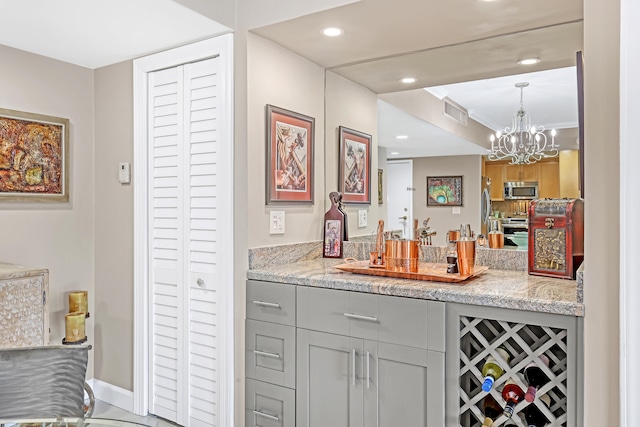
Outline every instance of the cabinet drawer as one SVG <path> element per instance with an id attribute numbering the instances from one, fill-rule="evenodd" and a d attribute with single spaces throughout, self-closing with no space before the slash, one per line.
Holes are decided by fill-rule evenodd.
<path id="1" fill-rule="evenodd" d="M 440 302 L 320 288 L 311 288 L 300 286 L 297 291 L 297 325 L 301 328 L 344 335 L 443 352 L 445 347 L 445 329 L 444 325 L 445 309 L 444 303 Z"/>
<path id="2" fill-rule="evenodd" d="M 295 326 L 296 306 L 296 287 L 292 285 L 288 285 L 276 283 L 247 280 L 246 305 L 246 318 L 250 319 Z"/>
<path id="3" fill-rule="evenodd" d="M 246 427 L 295 427 L 295 391 L 290 389 L 249 379 L 246 379 L 246 399 L 245 404 L 246 408 L 245 423 Z"/>
<path id="4" fill-rule="evenodd" d="M 246 320 L 246 377 L 255 379 L 295 389 L 296 346 L 295 341 L 295 327 L 250 320 Z"/>

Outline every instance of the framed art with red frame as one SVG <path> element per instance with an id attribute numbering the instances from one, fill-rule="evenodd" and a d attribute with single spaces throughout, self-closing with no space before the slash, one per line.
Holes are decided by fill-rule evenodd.
<path id="1" fill-rule="evenodd" d="M 339 131 L 339 190 L 343 195 L 343 200 L 345 203 L 358 204 L 370 204 L 371 200 L 371 144 L 372 136 L 355 130 L 340 126 Z"/>
<path id="2" fill-rule="evenodd" d="M 315 119 L 301 114 L 270 105 L 266 105 L 266 112 L 267 133 L 266 140 L 267 144 L 266 185 L 266 204 L 285 203 L 313 203 L 313 156 L 315 144 L 314 135 Z"/>

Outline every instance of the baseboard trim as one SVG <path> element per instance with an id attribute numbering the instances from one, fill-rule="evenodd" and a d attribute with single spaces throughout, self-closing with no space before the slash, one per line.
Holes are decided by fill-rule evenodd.
<path id="1" fill-rule="evenodd" d="M 134 405 L 133 403 L 134 399 L 133 392 L 113 385 L 94 378 L 87 381 L 93 390 L 96 398 L 97 399 L 132 413 Z"/>

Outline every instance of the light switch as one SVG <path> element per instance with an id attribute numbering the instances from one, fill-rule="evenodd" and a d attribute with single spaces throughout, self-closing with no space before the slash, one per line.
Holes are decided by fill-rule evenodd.
<path id="1" fill-rule="evenodd" d="M 119 163 L 118 166 L 118 178 L 120 183 L 123 184 L 129 184 L 131 181 L 130 167 L 130 163 Z"/>
<path id="2" fill-rule="evenodd" d="M 367 225 L 367 210 L 358 210 L 358 227 L 361 228 L 366 227 Z"/>
<path id="3" fill-rule="evenodd" d="M 459 215 L 461 214 L 461 210 L 460 207 L 452 207 L 452 214 L 455 215 Z"/>
<path id="4" fill-rule="evenodd" d="M 270 227 L 269 234 L 273 235 L 278 234 L 285 234 L 285 211 L 270 211 Z"/>

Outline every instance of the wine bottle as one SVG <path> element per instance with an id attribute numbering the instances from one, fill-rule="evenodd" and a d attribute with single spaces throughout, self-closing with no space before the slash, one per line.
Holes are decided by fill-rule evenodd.
<path id="1" fill-rule="evenodd" d="M 531 404 L 525 408 L 525 420 L 528 427 L 542 427 L 548 424 L 549 421 L 539 408 L 535 404 Z M 548 408 L 550 405 L 550 399 L 548 395 L 544 395 L 539 398 L 539 401 L 543 402 Z"/>
<path id="2" fill-rule="evenodd" d="M 528 388 L 525 397 L 526 401 L 530 403 L 534 401 L 537 390 L 543 385 L 547 383 L 549 380 L 543 371 L 535 361 L 531 361 L 524 369 L 524 376 L 528 384 Z M 544 365 L 549 366 L 549 359 L 546 355 L 542 354 L 538 358 Z"/>
<path id="3" fill-rule="evenodd" d="M 502 414 L 503 410 L 500 404 L 495 400 L 491 394 L 489 394 L 484 397 L 483 404 L 485 419 L 481 427 L 491 427 L 496 419 Z"/>
<path id="4" fill-rule="evenodd" d="M 503 413 L 506 417 L 511 418 L 514 412 L 515 407 L 518 403 L 524 399 L 524 394 L 525 394 L 518 384 L 512 379 L 509 379 L 506 383 L 502 391 L 502 397 L 506 400 L 506 405 Z"/>
<path id="5" fill-rule="evenodd" d="M 503 369 L 493 356 L 490 354 L 487 358 L 483 366 L 482 370 L 482 374 L 484 378 L 484 381 L 482 385 L 482 390 L 486 392 L 490 391 L 496 379 L 503 375 L 504 371 Z M 504 348 L 500 347 L 496 349 L 496 350 L 504 360 L 504 363 L 509 364 L 510 356 Z"/>

